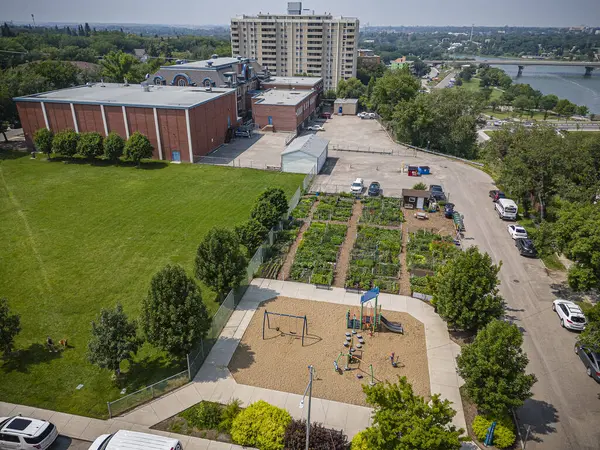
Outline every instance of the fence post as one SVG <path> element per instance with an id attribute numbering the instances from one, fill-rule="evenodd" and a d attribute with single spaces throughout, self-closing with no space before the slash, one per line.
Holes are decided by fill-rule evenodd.
<path id="1" fill-rule="evenodd" d="M 112 418 L 112 414 L 110 402 L 107 402 L 107 405 L 109 414 L 109 418 Z"/>
<path id="2" fill-rule="evenodd" d="M 187 365 L 188 371 L 188 377 L 189 381 L 192 381 L 191 373 L 190 360 L 190 356 L 189 352 L 186 356 Z"/>
<path id="3" fill-rule="evenodd" d="M 150 387 L 151 393 L 151 397 L 154 399 L 155 398 L 154 393 L 153 385 L 151 385 Z"/>

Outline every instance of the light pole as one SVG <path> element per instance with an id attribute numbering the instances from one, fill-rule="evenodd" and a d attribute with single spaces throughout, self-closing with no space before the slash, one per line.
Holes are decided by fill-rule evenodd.
<path id="1" fill-rule="evenodd" d="M 309 450 L 310 428 L 310 416 L 311 408 L 312 392 L 312 388 L 314 369 L 315 368 L 311 365 L 308 366 L 309 372 L 309 382 L 306 388 L 303 396 L 300 402 L 299 408 L 302 409 L 304 406 L 304 400 L 308 391 L 308 406 L 307 414 L 306 437 L 306 442 L 305 449 Z"/>

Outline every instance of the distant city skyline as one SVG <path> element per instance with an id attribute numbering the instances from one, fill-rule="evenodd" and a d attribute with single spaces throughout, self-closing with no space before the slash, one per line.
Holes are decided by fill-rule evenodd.
<path id="1" fill-rule="evenodd" d="M 336 16 L 358 17 L 362 25 L 429 26 L 469 26 L 474 23 L 479 26 L 519 26 L 564 27 L 579 26 L 600 27 L 600 7 L 597 0 L 574 0 L 570 2 L 560 2 L 553 0 L 506 0 L 495 4 L 481 0 L 430 0 L 425 2 L 414 0 L 378 0 L 372 3 L 356 0 L 330 0 L 323 9 L 322 2 L 312 1 L 303 1 L 303 8 L 320 13 L 328 12 Z M 216 8 L 212 2 L 199 1 L 186 3 L 183 7 L 173 7 L 163 1 L 147 0 L 140 2 L 124 2 L 120 0 L 104 0 L 100 2 L 87 0 L 61 0 L 57 2 L 38 0 L 20 0 L 16 2 L 3 2 L 1 20 L 31 23 L 31 14 L 35 15 L 36 23 L 50 22 L 155 24 L 199 26 L 204 25 L 228 25 L 231 18 L 242 14 L 251 15 L 261 13 L 285 13 L 288 1 L 258 0 L 253 2 L 232 0 Z"/>

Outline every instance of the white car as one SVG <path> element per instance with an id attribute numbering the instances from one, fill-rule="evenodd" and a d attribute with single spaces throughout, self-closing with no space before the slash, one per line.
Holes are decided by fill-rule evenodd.
<path id="1" fill-rule="evenodd" d="M 363 179 L 359 178 L 358 178 L 352 183 L 351 188 L 351 192 L 354 193 L 362 193 L 364 186 L 364 184 Z"/>
<path id="2" fill-rule="evenodd" d="M 556 299 L 552 305 L 552 309 L 556 312 L 560 319 L 561 327 L 581 331 L 585 330 L 586 324 L 586 319 L 580 307 L 576 304 L 574 302 L 562 299 Z"/>
<path id="3" fill-rule="evenodd" d="M 509 225 L 507 228 L 509 233 L 513 239 L 522 238 L 524 239 L 529 237 L 528 236 L 527 231 L 521 226 L 512 224 L 514 225 Z"/>
<path id="4" fill-rule="evenodd" d="M 503 122 L 499 120 L 497 120 L 493 122 L 493 125 L 496 126 L 502 126 L 503 124 Z"/>
<path id="5" fill-rule="evenodd" d="M 45 450 L 49 448 L 54 442 L 58 436 L 58 432 L 55 425 L 47 421 L 18 416 L 0 418 L 0 449 L 22 450 L 37 449 Z"/>
<path id="6" fill-rule="evenodd" d="M 307 130 L 312 131 L 324 131 L 324 127 L 320 125 L 312 125 L 307 128 Z"/>

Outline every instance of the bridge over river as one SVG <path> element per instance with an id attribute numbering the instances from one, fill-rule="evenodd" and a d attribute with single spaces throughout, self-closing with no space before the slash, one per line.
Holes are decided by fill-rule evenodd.
<path id="1" fill-rule="evenodd" d="M 462 63 L 466 64 L 471 63 L 495 65 L 515 65 L 519 68 L 517 76 L 521 76 L 525 66 L 532 66 L 536 65 L 543 66 L 568 66 L 583 67 L 585 68 L 585 72 L 584 76 L 591 76 L 592 72 L 595 68 L 600 68 L 600 61 L 593 62 L 585 61 L 566 61 L 556 60 L 534 59 L 491 59 L 469 60 L 451 60 L 425 60 L 424 62 L 428 64 L 457 63 Z"/>

